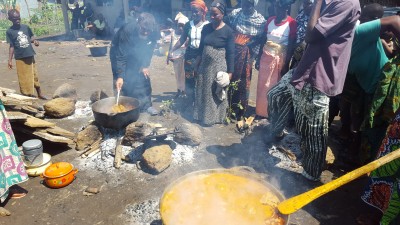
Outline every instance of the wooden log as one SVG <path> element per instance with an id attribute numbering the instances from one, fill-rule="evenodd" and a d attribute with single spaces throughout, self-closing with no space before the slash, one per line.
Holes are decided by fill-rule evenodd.
<path id="1" fill-rule="evenodd" d="M 31 101 L 26 101 L 13 98 L 7 96 L 3 96 L 2 95 L 1 100 L 5 106 L 21 106 L 21 107 L 25 105 L 31 106 L 33 105 Z"/>
<path id="2" fill-rule="evenodd" d="M 99 148 L 97 149 L 93 149 L 95 150 L 91 152 L 86 156 L 89 158 L 93 156 L 102 150 Z"/>
<path id="3" fill-rule="evenodd" d="M 85 148 L 81 154 L 79 155 L 82 156 L 84 158 L 88 156 L 91 152 L 99 148 L 100 148 L 100 143 L 101 145 L 102 138 L 100 138 L 98 139 L 89 146 Z"/>
<path id="4" fill-rule="evenodd" d="M 114 167 L 118 169 L 121 167 L 122 148 L 122 138 L 119 138 L 118 142 L 117 140 L 117 144 L 115 150 L 114 163 Z"/>

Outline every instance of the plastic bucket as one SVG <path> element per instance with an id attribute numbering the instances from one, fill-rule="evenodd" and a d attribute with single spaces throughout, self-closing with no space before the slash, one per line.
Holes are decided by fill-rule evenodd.
<path id="1" fill-rule="evenodd" d="M 24 161 L 27 166 L 37 166 L 42 164 L 43 162 L 43 148 L 42 143 L 40 140 L 36 139 L 32 139 L 32 140 L 25 141 L 22 145 L 22 149 L 24 158 Z"/>

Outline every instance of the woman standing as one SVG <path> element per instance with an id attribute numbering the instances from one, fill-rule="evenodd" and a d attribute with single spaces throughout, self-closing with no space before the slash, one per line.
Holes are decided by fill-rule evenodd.
<path id="1" fill-rule="evenodd" d="M 25 181 L 29 179 L 25 170 L 24 164 L 21 158 L 16 141 L 3 104 L 0 99 L 0 122 L 1 126 L 0 131 L 1 142 L 0 149 L 0 161 L 2 165 L 0 168 L 0 203 L 2 203 L 8 198 L 20 198 L 26 195 L 25 191 L 21 191 L 16 185 Z M 0 206 L 0 216 L 6 216 L 10 215 L 10 212 Z"/>
<path id="2" fill-rule="evenodd" d="M 216 123 L 223 123 L 226 118 L 226 113 L 228 105 L 228 102 L 226 98 L 221 100 L 216 94 L 217 88 L 216 78 L 218 72 L 227 72 L 230 79 L 234 70 L 234 39 L 233 30 L 223 22 L 223 17 L 225 13 L 225 4 L 222 2 L 214 1 L 211 6 L 211 23 L 207 25 L 203 28 L 199 50 L 201 54 L 197 60 L 198 74 L 196 78 L 195 100 L 194 111 L 194 119 L 205 125 L 212 125 Z"/>
<path id="3" fill-rule="evenodd" d="M 248 103 L 249 92 L 252 74 L 252 67 L 254 59 L 258 55 L 260 47 L 260 38 L 263 33 L 265 25 L 265 18 L 254 9 L 259 0 L 242 0 L 241 4 L 241 8 L 233 10 L 228 16 L 226 20 L 228 24 L 235 32 L 235 66 L 232 78 L 232 82 L 237 82 L 238 86 L 237 90 L 230 89 L 228 95 L 230 103 L 230 113 L 234 115 L 229 115 L 238 121 L 243 119 Z"/>
<path id="4" fill-rule="evenodd" d="M 209 23 L 205 18 L 206 14 L 208 10 L 204 1 L 202 0 L 195 0 L 191 2 L 192 20 L 185 24 L 182 35 L 177 43 L 173 47 L 170 52 L 170 53 L 178 50 L 188 39 L 188 46 L 185 53 L 184 57 L 185 80 L 185 92 L 181 93 L 181 97 L 187 95 L 190 105 L 193 105 L 194 100 L 195 78 L 194 70 L 196 57 L 200 55 L 199 50 L 200 43 L 202 30 L 205 25 Z M 168 58 L 172 58 L 172 55 L 168 54 Z"/>
<path id="5" fill-rule="evenodd" d="M 268 104 L 267 99 L 267 93 L 280 79 L 288 70 L 290 59 L 293 53 L 294 46 L 296 39 L 297 25 L 295 20 L 287 14 L 293 0 L 277 0 L 275 3 L 276 16 L 273 16 L 268 19 L 265 28 L 265 35 L 266 41 L 260 54 L 259 62 L 257 64 L 256 68 L 259 68 L 259 73 L 257 89 L 256 104 L 256 114 L 263 117 L 267 117 L 267 108 Z"/>

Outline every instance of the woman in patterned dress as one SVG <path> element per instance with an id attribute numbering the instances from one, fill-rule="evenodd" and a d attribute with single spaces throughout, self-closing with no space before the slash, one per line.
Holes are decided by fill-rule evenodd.
<path id="1" fill-rule="evenodd" d="M 369 183 L 365 192 L 361 197 L 363 201 L 369 205 L 374 207 L 378 210 L 375 217 L 370 213 L 369 218 L 366 216 L 361 216 L 357 218 L 357 222 L 361 225 L 398 225 L 400 221 L 400 159 L 395 160 L 382 166 L 371 173 Z M 396 113 L 393 121 L 387 130 L 386 135 L 379 149 L 377 159 L 394 151 L 399 151 L 400 145 L 400 107 Z"/>
<path id="2" fill-rule="evenodd" d="M 29 179 L 25 170 L 24 164 L 21 158 L 16 141 L 3 104 L 0 99 L 0 122 L 1 126 L 0 131 L 0 203 L 2 203 L 8 198 L 20 198 L 26 195 L 25 190 L 22 190 L 16 185 L 23 182 Z M 0 216 L 6 216 L 10 215 L 10 212 L 2 207 L 0 207 Z"/>
<path id="3" fill-rule="evenodd" d="M 233 30 L 223 22 L 223 17 L 225 13 L 225 4 L 221 1 L 213 1 L 211 8 L 211 23 L 206 25 L 202 30 L 200 46 L 199 48 L 201 55 L 197 60 L 196 66 L 198 73 L 196 77 L 194 115 L 194 119 L 199 121 L 200 124 L 209 126 L 218 123 L 223 123 L 226 118 L 228 103 L 227 99 L 220 100 L 220 99 L 216 94 L 217 84 L 215 80 L 218 72 L 227 72 L 230 79 L 234 70 L 234 54 L 235 48 Z"/>

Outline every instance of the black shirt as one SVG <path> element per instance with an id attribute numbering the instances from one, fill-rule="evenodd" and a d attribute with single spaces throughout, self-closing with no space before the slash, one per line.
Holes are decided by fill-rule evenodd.
<path id="1" fill-rule="evenodd" d="M 26 25 L 22 24 L 19 25 L 21 26 L 12 26 L 7 30 L 6 35 L 11 47 L 14 47 L 14 53 L 15 59 L 20 59 L 34 56 L 35 53 L 32 46 L 31 41 L 33 34 L 32 30 Z"/>
<path id="2" fill-rule="evenodd" d="M 233 73 L 234 69 L 234 60 L 235 54 L 234 56 L 235 47 L 233 30 L 229 26 L 225 24 L 221 29 L 217 30 L 214 29 L 211 23 L 204 26 L 201 36 L 201 40 L 199 49 L 202 54 L 205 45 L 214 47 L 215 48 L 225 48 L 226 52 L 226 56 L 227 70 L 228 73 Z"/>

